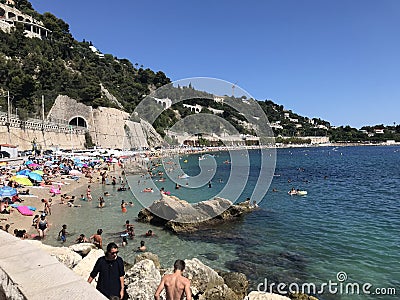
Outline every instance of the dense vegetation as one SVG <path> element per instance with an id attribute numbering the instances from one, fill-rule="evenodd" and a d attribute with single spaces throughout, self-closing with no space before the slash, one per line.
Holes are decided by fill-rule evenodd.
<path id="1" fill-rule="evenodd" d="M 101 56 L 90 49 L 91 43 L 85 41 L 79 42 L 74 39 L 69 31 L 69 25 L 49 13 L 41 15 L 34 11 L 28 1 L 18 1 L 17 8 L 43 22 L 44 26 L 52 32 L 50 39 L 26 38 L 21 24 L 17 23 L 15 29 L 10 34 L 0 31 L 0 91 L 9 91 L 12 97 L 11 102 L 12 107 L 17 107 L 19 115 L 23 118 L 39 116 L 41 96 L 44 95 L 46 111 L 50 108 L 58 94 L 67 95 L 87 105 L 97 106 L 118 107 L 118 104 L 107 99 L 101 92 L 100 83 L 116 97 L 126 111 L 131 112 L 140 100 L 152 90 L 170 82 L 163 72 L 155 72 L 149 69 L 139 68 L 126 59 L 118 59 L 109 54 Z M 2 96 L 0 104 L 3 108 L 7 107 L 6 99 Z"/>
<path id="2" fill-rule="evenodd" d="M 79 42 L 75 40 L 69 31 L 69 25 L 50 13 L 38 14 L 27 0 L 18 0 L 16 4 L 16 8 L 42 22 L 53 33 L 46 39 L 26 38 L 22 24 L 17 23 L 11 33 L 0 32 L 0 92 L 2 96 L 9 91 L 12 110 L 13 114 L 18 107 L 18 114 L 22 120 L 31 117 L 40 117 L 42 95 L 44 96 L 46 112 L 50 109 L 58 94 L 66 95 L 88 105 L 95 107 L 102 106 L 119 108 L 131 113 L 145 95 L 170 82 L 169 78 L 161 71 L 155 72 L 124 59 L 117 58 L 110 54 L 102 54 L 93 50 L 91 42 L 85 41 Z M 266 114 L 270 122 L 276 125 L 273 129 L 278 141 L 294 143 L 305 142 L 298 137 L 311 136 L 329 136 L 331 141 L 356 142 L 364 141 L 377 142 L 389 140 L 400 141 L 400 125 L 365 127 L 360 130 L 348 126 L 336 128 L 331 127 L 329 122 L 320 119 L 303 117 L 269 100 L 257 102 Z M 163 90 L 158 97 L 168 97 L 172 99 L 189 99 L 175 104 L 169 109 L 164 111 L 152 124 L 160 134 L 164 135 L 166 130 L 178 121 L 192 114 L 189 108 L 184 107 L 183 104 L 193 105 L 198 104 L 203 107 L 202 112 L 212 114 L 211 109 L 223 110 L 222 118 L 232 124 L 238 132 L 245 134 L 255 134 L 254 129 L 246 123 L 246 118 L 238 111 L 227 105 L 213 101 L 213 95 L 197 90 L 193 87 L 171 87 Z M 187 125 L 201 132 L 209 132 L 209 124 L 195 121 Z M 6 97 L 0 97 L 0 110 L 7 111 L 7 101 Z M 110 100 L 102 91 L 101 86 L 105 87 L 118 101 Z M 216 126 L 211 130 L 219 135 L 224 130 L 224 126 Z M 235 98 L 225 95 L 226 100 L 248 101 L 244 98 Z M 383 129 L 384 132 L 376 133 L 376 129 Z M 2 4 L 6 0 L 0 0 Z"/>

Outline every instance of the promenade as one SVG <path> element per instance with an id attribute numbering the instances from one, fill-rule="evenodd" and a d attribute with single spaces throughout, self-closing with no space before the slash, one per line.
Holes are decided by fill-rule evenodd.
<path id="1" fill-rule="evenodd" d="M 106 298 L 85 280 L 61 263 L 54 257 L 39 249 L 28 242 L 15 237 L 1 230 L 0 231 L 0 239 L 1 243 L 0 250 L 3 254 L 0 258 L 0 299 L 31 300 L 39 300 L 70 299 L 93 300 L 97 299 L 101 300 Z"/>

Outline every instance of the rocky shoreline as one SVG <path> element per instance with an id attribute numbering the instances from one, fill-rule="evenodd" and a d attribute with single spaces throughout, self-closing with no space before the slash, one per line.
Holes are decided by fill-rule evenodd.
<path id="1" fill-rule="evenodd" d="M 317 298 L 303 294 L 290 295 L 287 297 L 276 294 L 266 292 L 248 291 L 249 283 L 245 275 L 237 272 L 227 272 L 217 271 L 204 264 L 197 258 L 185 260 L 186 265 L 184 276 L 190 279 L 193 299 L 206 300 L 272 300 L 287 300 L 291 299 L 312 300 L 316 300 Z M 145 252 L 137 255 L 133 265 L 125 264 L 125 283 L 128 299 L 147 300 L 154 299 L 153 296 L 162 276 L 173 272 L 173 268 L 163 269 L 157 255 L 149 252 Z M 38 241 L 30 240 L 29 242 L 53 256 L 85 280 L 87 279 L 97 259 L 105 254 L 102 250 L 97 249 L 94 245 L 90 243 L 75 244 L 68 247 L 54 247 L 43 244 Z M 161 295 L 161 299 L 165 300 L 165 290 Z M 97 280 L 93 280 L 92 285 L 95 286 Z"/>

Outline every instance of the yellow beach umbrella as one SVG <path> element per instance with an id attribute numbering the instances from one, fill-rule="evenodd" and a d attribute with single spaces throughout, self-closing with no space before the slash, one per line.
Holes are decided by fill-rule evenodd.
<path id="1" fill-rule="evenodd" d="M 42 176 L 43 176 L 44 172 L 41 170 L 37 170 L 30 172 L 32 173 L 36 173 Z"/>
<path id="2" fill-rule="evenodd" d="M 32 182 L 28 179 L 30 178 L 24 177 L 14 176 L 10 178 L 10 181 L 14 181 L 18 183 L 19 184 L 26 186 L 33 186 Z"/>

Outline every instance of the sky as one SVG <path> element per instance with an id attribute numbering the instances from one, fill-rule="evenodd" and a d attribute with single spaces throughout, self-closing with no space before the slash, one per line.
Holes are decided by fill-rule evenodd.
<path id="1" fill-rule="evenodd" d="M 258 100 L 271 100 L 287 109 L 306 117 L 323 119 L 335 126 L 349 125 L 358 128 L 364 126 L 400 124 L 400 0 L 394 0 L 234 0 L 204 0 L 200 1 L 180 0 L 126 1 L 84 0 L 29 0 L 39 13 L 49 12 L 69 24 L 72 35 L 79 41 L 90 41 L 103 53 L 126 59 L 155 71 L 162 71 L 173 81 L 194 77 L 211 77 L 231 82 Z"/>

